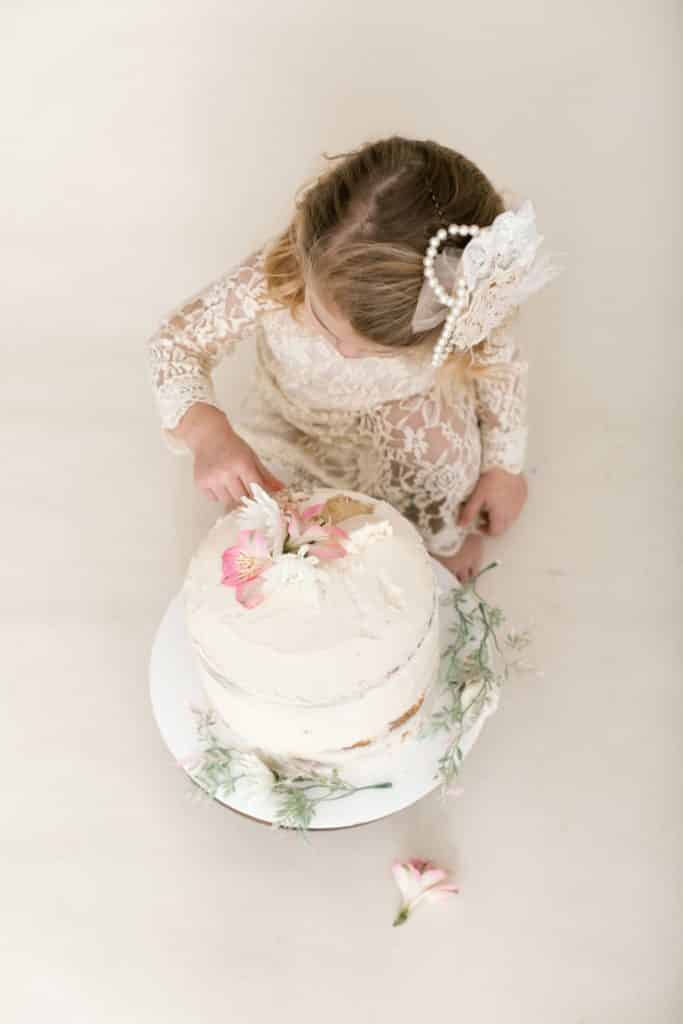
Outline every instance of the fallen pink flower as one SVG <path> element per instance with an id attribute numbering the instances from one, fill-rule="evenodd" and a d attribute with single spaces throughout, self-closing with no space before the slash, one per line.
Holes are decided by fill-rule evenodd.
<path id="1" fill-rule="evenodd" d="M 402 897 L 402 903 L 392 925 L 396 926 L 404 923 L 414 908 L 423 898 L 430 902 L 435 902 L 443 899 L 452 894 L 458 893 L 459 889 L 453 884 L 449 882 L 447 872 L 429 861 L 414 858 L 405 861 L 395 860 L 392 865 L 392 872 Z"/>

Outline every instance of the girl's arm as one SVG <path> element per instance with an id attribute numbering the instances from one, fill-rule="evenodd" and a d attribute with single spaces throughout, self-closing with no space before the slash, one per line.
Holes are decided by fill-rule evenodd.
<path id="1" fill-rule="evenodd" d="M 493 331 L 473 352 L 475 363 L 489 367 L 485 374 L 474 379 L 474 390 L 482 444 L 481 475 L 496 466 L 513 474 L 521 474 L 524 465 L 528 436 L 527 398 L 528 362 L 520 357 L 520 351 L 509 324 L 504 324 Z"/>
<path id="2" fill-rule="evenodd" d="M 483 376 L 474 377 L 475 400 L 480 430 L 482 455 L 478 483 L 458 513 L 458 525 L 465 528 L 471 525 L 481 513 L 485 513 L 486 523 L 481 529 L 492 536 L 502 533 L 518 518 L 528 494 L 526 479 L 522 474 L 527 442 L 527 385 L 528 363 L 521 359 L 508 323 L 495 329 L 473 353 L 475 362 L 487 368 Z"/>
<path id="3" fill-rule="evenodd" d="M 263 271 L 264 248 L 260 248 L 181 303 L 164 317 L 147 343 L 148 360 L 164 438 L 172 452 L 196 451 L 199 442 L 215 431 L 219 421 L 224 433 L 227 419 L 217 404 L 211 374 L 220 361 L 235 348 L 237 342 L 251 337 L 256 327 L 259 313 L 274 306 L 267 296 Z"/>
<path id="4" fill-rule="evenodd" d="M 271 491 L 285 486 L 268 469 L 253 450 L 234 430 L 216 401 L 211 372 L 239 341 L 253 336 L 261 311 L 277 307 L 267 296 L 263 266 L 264 250 L 260 249 L 187 299 L 165 317 L 147 343 L 153 382 L 164 438 L 174 453 L 192 452 L 194 459 L 194 481 L 210 500 L 233 504 L 249 493 L 253 482 Z"/>

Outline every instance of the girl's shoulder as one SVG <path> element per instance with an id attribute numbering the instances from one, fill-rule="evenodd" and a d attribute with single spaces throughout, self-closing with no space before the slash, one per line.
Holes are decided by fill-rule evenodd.
<path id="1" fill-rule="evenodd" d="M 267 313 L 282 311 L 286 311 L 285 307 L 274 299 L 269 291 L 265 267 L 265 262 L 268 243 L 266 242 L 231 265 L 220 277 L 218 282 L 224 296 L 226 315 L 234 319 L 253 320 Z"/>

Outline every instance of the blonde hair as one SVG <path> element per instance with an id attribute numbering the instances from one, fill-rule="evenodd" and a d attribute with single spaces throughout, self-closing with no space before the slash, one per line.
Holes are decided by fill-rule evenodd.
<path id="1" fill-rule="evenodd" d="M 296 190 L 296 211 L 288 227 L 271 242 L 264 256 L 267 292 L 274 301 L 288 308 L 297 323 L 304 299 L 306 281 L 312 274 L 318 293 L 332 301 L 357 334 L 380 345 L 423 352 L 432 349 L 441 332 L 443 324 L 424 332 L 412 333 L 411 322 L 423 282 L 423 260 L 429 239 L 439 227 L 451 222 L 487 226 L 506 208 L 502 197 L 479 168 L 462 154 L 429 140 L 415 140 L 394 136 L 362 145 L 357 150 L 324 158 L 337 162 Z M 440 387 L 459 386 L 487 371 L 485 366 L 473 365 L 471 352 L 453 351 L 436 373 Z M 469 239 L 458 236 L 445 240 L 448 246 L 463 248 Z M 441 208 L 438 213 L 432 194 Z"/>

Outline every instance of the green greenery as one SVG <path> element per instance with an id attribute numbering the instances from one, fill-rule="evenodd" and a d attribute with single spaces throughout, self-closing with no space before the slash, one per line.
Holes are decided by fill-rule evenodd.
<path id="1" fill-rule="evenodd" d="M 502 610 L 488 603 L 476 589 L 477 580 L 486 572 L 500 563 L 494 560 L 469 580 L 447 592 L 442 599 L 445 605 L 450 604 L 455 612 L 455 621 L 449 628 L 454 636 L 442 655 L 438 683 L 443 698 L 437 709 L 423 725 L 420 731 L 421 738 L 444 730 L 450 737 L 448 744 L 438 763 L 438 773 L 444 790 L 451 786 L 457 777 L 464 757 L 461 742 L 465 734 L 477 721 L 509 674 L 510 666 L 504 659 L 502 671 L 495 671 L 495 653 L 503 657 L 496 630 L 506 621 Z M 504 644 L 517 650 L 529 643 L 528 634 L 512 631 L 505 636 Z"/>
<path id="2" fill-rule="evenodd" d="M 212 797 L 222 799 L 234 792 L 241 779 L 253 781 L 257 770 L 275 798 L 276 812 L 273 824 L 278 827 L 297 829 L 304 833 L 308 830 L 319 804 L 347 797 L 363 790 L 391 788 L 392 782 L 385 782 L 357 787 L 344 780 L 335 767 L 330 772 L 314 771 L 302 771 L 301 766 L 289 768 L 285 762 L 271 759 L 269 766 L 256 755 L 224 745 L 214 730 L 217 723 L 215 712 L 193 707 L 196 720 L 196 728 L 202 751 L 188 771 L 192 778 Z"/>
<path id="3" fill-rule="evenodd" d="M 353 786 L 341 778 L 336 767 L 329 775 L 313 773 L 291 777 L 278 777 L 272 789 L 278 800 L 276 823 L 283 827 L 305 829 L 310 825 L 318 804 L 324 801 L 329 802 L 347 797 L 363 790 L 391 788 L 392 782 L 385 782 L 358 787 Z"/>
<path id="4" fill-rule="evenodd" d="M 191 776 L 210 796 L 220 800 L 233 793 L 240 779 L 249 777 L 249 760 L 241 751 L 224 746 L 216 736 L 212 728 L 216 723 L 214 712 L 205 712 L 201 709 L 193 708 L 196 719 L 197 734 L 202 746 L 202 752 L 192 767 L 188 769 Z"/>

